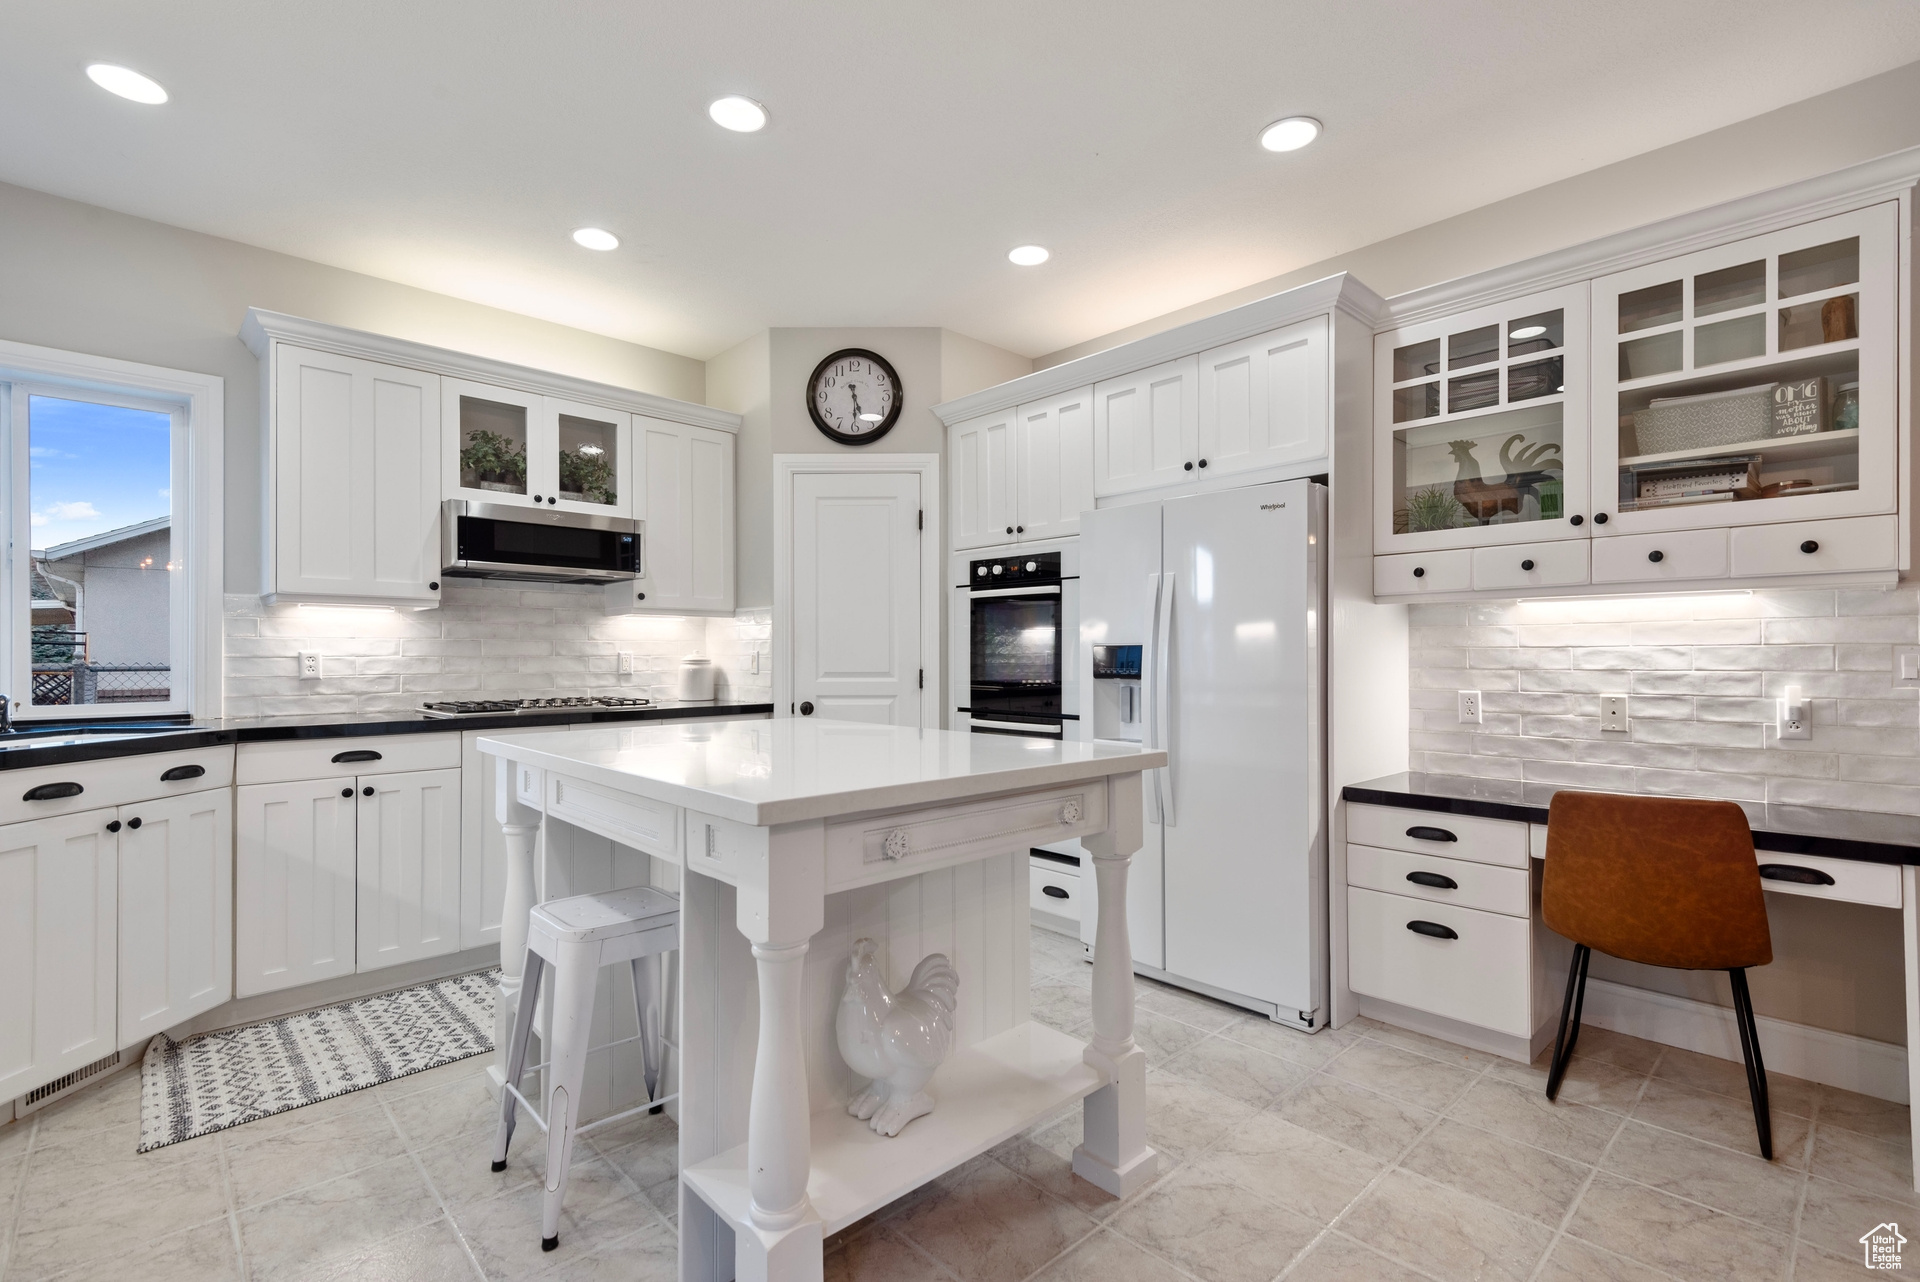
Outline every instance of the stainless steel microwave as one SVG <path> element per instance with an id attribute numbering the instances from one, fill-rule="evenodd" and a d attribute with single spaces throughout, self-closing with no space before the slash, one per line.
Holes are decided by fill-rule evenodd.
<path id="1" fill-rule="evenodd" d="M 625 518 L 456 499 L 443 500 L 442 527 L 442 575 L 566 583 L 604 583 L 637 579 L 643 571 L 643 521 Z"/>

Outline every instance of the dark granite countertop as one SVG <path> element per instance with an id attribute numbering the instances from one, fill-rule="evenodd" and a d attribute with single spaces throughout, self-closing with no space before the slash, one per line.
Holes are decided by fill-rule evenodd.
<path id="1" fill-rule="evenodd" d="M 1920 864 L 1920 817 L 1887 813 L 1833 810 L 1813 807 L 1739 803 L 1747 814 L 1757 850 L 1895 864 Z M 1348 801 L 1519 822 L 1546 824 L 1551 796 L 1561 789 L 1556 785 L 1408 772 L 1345 786 L 1341 796 Z"/>
<path id="2" fill-rule="evenodd" d="M 682 703 L 666 701 L 641 709 L 596 709 L 433 719 L 415 713 L 207 719 L 169 723 L 165 729 L 152 729 L 155 723 L 130 720 L 120 730 L 96 721 L 64 727 L 78 742 L 45 743 L 69 737 L 59 731 L 34 727 L 32 732 L 0 737 L 0 771 L 174 751 L 237 743 L 487 730 L 531 729 L 558 725 L 765 715 L 772 712 L 772 703 Z"/>

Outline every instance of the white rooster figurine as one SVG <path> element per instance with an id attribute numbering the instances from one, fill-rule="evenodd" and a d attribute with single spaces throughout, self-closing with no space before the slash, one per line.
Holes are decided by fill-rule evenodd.
<path id="1" fill-rule="evenodd" d="M 838 1048 L 848 1066 L 871 1081 L 848 1105 L 849 1114 L 867 1121 L 878 1134 L 894 1137 L 912 1120 L 933 1111 L 934 1101 L 924 1088 L 953 1045 L 958 974 L 944 954 L 930 954 L 917 964 L 904 990 L 889 994 L 876 959 L 875 941 L 864 938 L 855 942 L 836 1022 Z"/>

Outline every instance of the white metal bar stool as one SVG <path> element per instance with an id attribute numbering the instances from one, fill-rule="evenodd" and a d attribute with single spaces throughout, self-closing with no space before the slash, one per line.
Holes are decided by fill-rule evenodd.
<path id="1" fill-rule="evenodd" d="M 562 898 L 534 906 L 530 915 L 525 967 L 513 1027 L 491 1170 L 503 1171 L 520 1104 L 547 1134 L 547 1170 L 542 1221 L 542 1250 L 557 1249 L 559 1218 L 575 1136 L 660 1107 L 673 1098 L 659 1096 L 663 1042 L 657 975 L 658 957 L 679 948 L 679 899 L 658 889 L 641 887 Z M 648 1102 L 581 1127 L 575 1124 L 588 1052 L 588 1040 L 600 967 L 626 962 L 632 967 L 639 1034 L 607 1045 L 640 1041 Z M 532 1068 L 550 1067 L 545 1115 L 519 1091 L 544 968 L 555 967 L 547 1064 Z"/>

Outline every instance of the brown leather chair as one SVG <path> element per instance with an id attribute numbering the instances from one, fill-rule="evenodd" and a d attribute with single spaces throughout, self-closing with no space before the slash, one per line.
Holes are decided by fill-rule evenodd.
<path id="1" fill-rule="evenodd" d="M 1576 944 L 1547 1086 L 1547 1098 L 1555 1099 L 1577 1039 L 1591 950 L 1643 964 L 1685 969 L 1728 970 L 1762 1156 L 1771 1159 L 1771 1130 L 1766 1078 L 1745 970 L 1772 961 L 1769 925 L 1751 832 L 1743 810 L 1731 802 L 1562 791 L 1552 797 L 1540 903 L 1545 924 Z"/>

